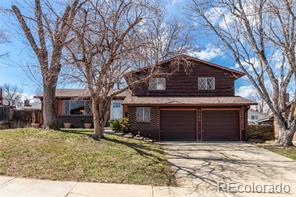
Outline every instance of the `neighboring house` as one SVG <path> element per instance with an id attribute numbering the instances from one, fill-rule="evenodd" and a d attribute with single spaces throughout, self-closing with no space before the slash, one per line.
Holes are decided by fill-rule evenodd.
<path id="1" fill-rule="evenodd" d="M 91 106 L 89 90 L 85 89 L 56 89 L 57 108 L 58 120 L 59 127 L 62 128 L 64 123 L 71 123 L 73 127 L 80 128 L 84 127 L 84 123 L 93 123 L 93 119 L 91 111 Z M 123 113 L 122 112 L 122 107 L 121 102 L 129 92 L 128 90 L 118 95 L 117 95 L 111 103 L 111 110 L 110 119 L 117 119 L 122 118 Z M 42 102 L 43 95 L 39 95 L 34 98 L 40 98 Z"/>
<path id="2" fill-rule="evenodd" d="M 10 103 L 8 99 L 4 98 L 3 93 L 3 91 L 1 87 L 0 90 L 0 106 L 8 106 Z"/>
<path id="3" fill-rule="evenodd" d="M 268 115 L 266 118 L 262 119 L 259 120 L 255 122 L 256 124 L 261 125 L 271 125 L 272 127 L 275 139 L 279 138 L 278 137 L 278 134 L 279 132 L 277 124 L 275 120 L 274 119 L 273 115 Z M 283 115 L 288 115 L 288 113 L 290 110 L 291 105 L 293 101 L 292 101 L 288 103 L 286 113 L 287 114 L 283 113 Z M 294 134 L 293 141 L 295 141 L 296 143 L 296 134 Z M 294 112 L 294 118 L 296 118 L 296 109 Z M 249 116 L 250 114 L 250 109 L 249 111 Z"/>
<path id="4" fill-rule="evenodd" d="M 245 137 L 245 129 L 247 125 L 247 113 L 250 106 L 255 103 L 239 96 L 235 96 L 235 80 L 243 76 L 244 73 L 184 55 L 183 58 L 187 59 L 186 64 L 181 62 L 178 65 L 178 70 L 168 75 L 152 79 L 147 83 L 141 83 L 131 88 L 132 96 L 126 97 L 123 101 L 125 115 L 129 118 L 130 128 L 131 132 L 154 138 L 160 140 L 210 141 L 243 141 Z M 145 75 L 151 67 L 146 67 L 139 70 L 131 72 L 126 76 L 126 81 L 130 84 L 133 80 Z M 174 63 L 174 58 L 162 62 L 157 66 L 159 70 L 171 69 Z"/>
<path id="5" fill-rule="evenodd" d="M 265 120 L 268 116 L 269 115 L 255 110 L 253 109 L 249 109 L 248 112 L 248 122 L 250 123 L 254 123 L 252 124 L 259 122 L 261 122 L 261 120 Z"/>

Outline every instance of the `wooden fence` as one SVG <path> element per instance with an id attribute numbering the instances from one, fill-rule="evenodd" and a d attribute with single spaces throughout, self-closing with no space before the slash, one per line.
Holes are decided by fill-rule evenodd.
<path id="1" fill-rule="evenodd" d="M 10 110 L 9 106 L 0 106 L 0 121 L 9 121 L 9 116 Z"/>
<path id="2" fill-rule="evenodd" d="M 7 108 L 4 110 L 0 108 L 0 121 L 5 122 L 5 124 L 9 123 L 9 128 L 27 128 L 32 126 L 32 123 L 42 125 L 42 111 L 40 110 L 33 109 L 19 110 Z M 2 121 L 1 119 L 2 117 Z"/>

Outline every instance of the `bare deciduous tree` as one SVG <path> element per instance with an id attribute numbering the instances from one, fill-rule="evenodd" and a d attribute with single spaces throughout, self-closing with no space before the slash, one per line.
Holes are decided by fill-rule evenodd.
<path id="1" fill-rule="evenodd" d="M 1 87 L 2 89 L 4 98 L 7 99 L 8 103 L 8 105 L 13 106 L 20 107 L 22 103 L 22 99 L 21 101 L 22 95 L 22 90 L 16 86 L 13 86 L 9 84 L 5 84 Z"/>
<path id="2" fill-rule="evenodd" d="M 109 115 L 111 101 L 113 97 L 127 89 L 127 86 L 120 89 L 114 89 L 114 86 L 122 82 L 127 71 L 147 65 L 149 63 L 157 63 L 158 61 L 184 51 L 184 44 L 186 41 L 180 39 L 181 25 L 165 25 L 160 18 L 162 11 L 157 5 L 153 4 L 146 0 L 89 0 L 83 7 L 73 27 L 73 30 L 76 40 L 68 47 L 69 55 L 68 63 L 78 72 L 70 72 L 73 79 L 79 79 L 82 84 L 86 84 L 91 96 L 92 104 L 92 111 L 94 119 L 94 123 L 95 137 L 99 138 L 102 137 L 105 124 Z"/>
<path id="3" fill-rule="evenodd" d="M 286 146 L 292 145 L 292 139 L 296 129 L 296 121 L 293 115 L 295 107 L 295 101 L 287 114 L 285 113 L 287 109 L 286 96 L 287 90 L 296 72 L 295 51 L 296 33 L 295 29 L 296 21 L 296 2 L 288 0 L 218 0 L 212 1 L 196 0 L 192 0 L 192 8 L 196 22 L 207 30 L 229 50 L 238 66 L 244 71 L 262 99 L 266 102 L 274 117 L 279 129 L 279 138 L 277 142 L 279 145 Z M 292 90 L 295 98 L 295 87 Z M 269 86 L 271 87 L 271 92 L 267 91 Z"/>
<path id="4" fill-rule="evenodd" d="M 4 31 L 0 30 L 0 45 L 4 44 L 8 42 L 7 37 L 7 36 Z M 1 53 L 0 56 L 0 58 L 8 54 L 6 53 Z"/>
<path id="5" fill-rule="evenodd" d="M 41 5 L 40 0 L 35 0 L 34 15 L 32 16 L 26 16 L 22 14 L 18 6 L 14 5 L 13 4 L 12 9 L 23 31 L 26 38 L 34 52 L 38 60 L 43 82 L 43 115 L 44 125 L 46 129 L 58 129 L 56 114 L 56 106 L 55 93 L 58 79 L 61 68 L 61 60 L 64 47 L 69 43 L 68 35 L 77 11 L 81 5 L 79 0 L 76 0 L 69 4 L 63 11 L 59 12 L 56 9 L 60 10 L 59 3 L 55 2 L 54 7 L 51 1 L 43 1 Z"/>

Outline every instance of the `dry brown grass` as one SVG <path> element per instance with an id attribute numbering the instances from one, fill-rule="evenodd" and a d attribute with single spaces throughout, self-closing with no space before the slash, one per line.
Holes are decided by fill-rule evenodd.
<path id="1" fill-rule="evenodd" d="M 62 180 L 99 182 L 140 184 L 161 185 L 175 185 L 174 177 L 172 176 L 170 166 L 166 159 L 160 146 L 156 144 L 121 137 L 113 135 L 105 135 L 104 139 L 97 141 L 88 135 L 93 132 L 89 130 L 48 131 L 33 129 L 18 129 L 16 130 L 6 130 L 0 131 L 0 175 L 37 178 L 41 179 Z"/>

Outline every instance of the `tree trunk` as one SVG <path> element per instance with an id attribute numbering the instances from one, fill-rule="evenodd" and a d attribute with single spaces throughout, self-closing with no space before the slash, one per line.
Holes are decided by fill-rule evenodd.
<path id="1" fill-rule="evenodd" d="M 287 129 L 279 125 L 275 119 L 275 124 L 274 124 L 276 131 L 277 129 L 278 134 L 278 138 L 275 143 L 277 145 L 283 146 L 285 147 L 289 146 L 293 146 L 293 137 L 295 133 L 295 130 L 291 129 Z"/>
<path id="2" fill-rule="evenodd" d="M 55 94 L 55 87 L 50 87 L 44 86 L 44 90 L 43 105 L 43 114 L 44 128 L 47 129 L 52 129 L 56 130 L 59 129 L 57 122 L 57 115 L 56 110 L 57 108 Z"/>
<path id="3" fill-rule="evenodd" d="M 276 144 L 280 145 L 281 146 L 287 147 L 288 146 L 293 146 L 293 137 L 295 133 L 295 131 L 282 129 L 279 129 L 279 137 L 277 141 L 276 140 Z"/>
<path id="4" fill-rule="evenodd" d="M 95 138 L 100 139 L 102 137 L 103 137 L 104 128 L 105 124 L 103 123 L 106 121 L 102 120 L 102 117 L 100 117 L 99 107 L 98 100 L 96 99 L 92 99 L 92 110 L 93 116 L 94 128 L 94 132 Z"/>

